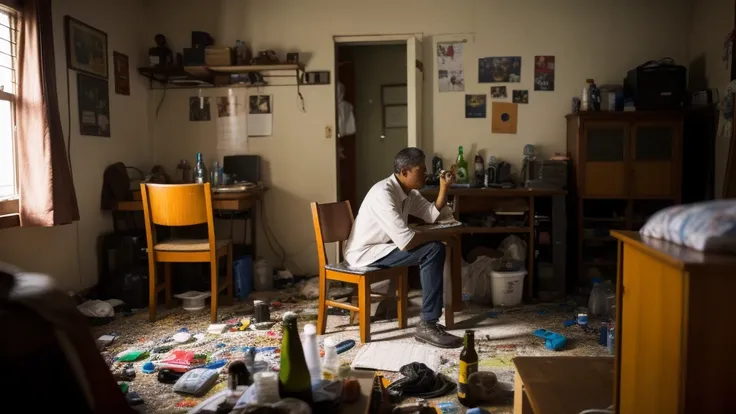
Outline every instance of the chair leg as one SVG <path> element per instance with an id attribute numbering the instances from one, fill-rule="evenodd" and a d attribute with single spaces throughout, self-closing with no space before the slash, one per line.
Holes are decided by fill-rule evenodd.
<path id="1" fill-rule="evenodd" d="M 213 258 L 210 263 L 211 270 L 211 322 L 214 323 L 217 321 L 217 316 L 218 294 L 219 290 L 218 281 L 218 258 Z"/>
<path id="2" fill-rule="evenodd" d="M 407 325 L 408 291 L 408 269 L 403 269 L 397 277 L 397 305 L 398 323 L 400 329 L 405 329 Z"/>
<path id="3" fill-rule="evenodd" d="M 317 331 L 318 335 L 322 335 L 325 333 L 326 329 L 327 307 L 326 302 L 327 285 L 326 272 L 324 269 L 320 269 L 319 282 L 318 316 Z"/>
<path id="4" fill-rule="evenodd" d="M 170 309 L 173 307 L 172 298 L 172 289 L 171 274 L 171 270 L 172 264 L 167 261 L 164 265 L 165 287 L 165 304 L 168 309 Z"/>
<path id="5" fill-rule="evenodd" d="M 371 302 L 371 290 L 369 281 L 367 277 L 362 277 L 358 285 L 359 295 L 359 309 L 360 307 L 359 321 L 360 339 L 363 344 L 370 342 L 370 324 Z"/>
<path id="6" fill-rule="evenodd" d="M 149 257 L 149 319 L 151 322 L 155 322 L 157 318 L 156 314 L 157 300 L 158 295 L 157 286 L 156 267 L 156 263 L 153 259 Z"/>
<path id="7" fill-rule="evenodd" d="M 233 305 L 234 290 L 233 271 L 233 244 L 228 245 L 226 260 L 227 260 L 226 267 L 226 277 L 228 285 L 227 290 L 227 302 L 229 305 Z"/>

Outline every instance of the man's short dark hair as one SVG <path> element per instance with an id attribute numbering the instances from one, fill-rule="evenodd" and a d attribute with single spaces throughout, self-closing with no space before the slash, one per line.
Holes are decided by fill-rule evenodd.
<path id="1" fill-rule="evenodd" d="M 402 170 L 407 169 L 411 169 L 425 163 L 425 155 L 423 151 L 415 147 L 409 147 L 398 152 L 394 158 L 394 171 L 396 174 L 401 173 Z"/>

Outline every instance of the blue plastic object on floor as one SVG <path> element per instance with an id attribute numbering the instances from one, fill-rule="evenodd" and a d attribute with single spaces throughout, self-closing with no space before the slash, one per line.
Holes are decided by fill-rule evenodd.
<path id="1" fill-rule="evenodd" d="M 473 408 L 471 408 L 466 410 L 466 414 L 490 414 L 490 412 L 484 409 L 477 407 Z"/>
<path id="2" fill-rule="evenodd" d="M 351 349 L 355 346 L 355 341 L 353 340 L 347 340 L 340 342 L 336 347 L 337 354 L 340 354 L 345 352 Z"/>
<path id="3" fill-rule="evenodd" d="M 235 291 L 235 296 L 241 300 L 245 300 L 253 289 L 253 267 L 252 256 L 242 256 L 233 261 L 233 279 Z"/>
<path id="4" fill-rule="evenodd" d="M 537 329 L 532 334 L 536 336 L 545 340 L 545 347 L 550 350 L 554 350 L 556 351 L 561 349 L 566 345 L 567 339 L 564 335 L 543 329 Z"/>
<path id="5" fill-rule="evenodd" d="M 155 372 L 155 365 L 151 362 L 149 361 L 144 364 L 141 369 L 142 372 L 145 373 L 149 374 Z"/>

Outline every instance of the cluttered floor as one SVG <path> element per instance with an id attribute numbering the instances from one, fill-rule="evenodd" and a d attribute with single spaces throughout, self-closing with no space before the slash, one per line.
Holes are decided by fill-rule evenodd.
<path id="1" fill-rule="evenodd" d="M 253 293 L 248 301 L 220 307 L 218 315 L 220 323 L 227 324 L 222 333 L 210 333 L 209 307 L 200 311 L 186 311 L 182 309 L 159 310 L 159 320 L 150 324 L 146 308 L 128 315 L 118 315 L 109 323 L 91 328 L 96 338 L 108 335 L 105 340 L 97 342 L 122 387 L 138 394 L 144 402 L 136 408 L 141 412 L 185 412 L 224 388 L 226 375 L 221 373 L 219 380 L 204 396 L 197 398 L 173 392 L 172 385 L 160 382 L 156 373 L 145 373 L 151 366 L 171 358 L 178 351 L 189 351 L 191 365 L 221 364 L 242 354 L 243 347 L 280 347 L 282 325 L 278 323 L 267 329 L 256 330 L 254 326 L 243 329 L 253 315 L 252 299 L 260 299 L 271 303 L 271 321 L 280 321 L 284 311 L 295 311 L 299 316 L 300 331 L 304 324 L 317 322 L 316 300 L 304 300 L 295 288 L 281 291 Z M 609 354 L 606 347 L 599 344 L 599 333 L 592 320 L 586 328 L 573 323 L 576 307 L 574 303 L 548 303 L 505 309 L 491 309 L 469 304 L 464 311 L 456 313 L 457 329 L 451 332 L 462 337 L 464 329 L 474 329 L 480 371 L 494 371 L 500 383 L 513 384 L 514 370 L 512 359 L 517 356 L 565 355 L 584 356 L 600 356 Z M 396 319 L 376 321 L 371 324 L 372 344 L 400 344 L 404 347 L 417 344 L 413 337 L 421 302 L 421 291 L 412 291 L 410 295 L 409 328 L 400 331 Z M 360 344 L 358 326 L 349 324 L 349 315 L 331 310 L 326 335 L 319 337 L 319 342 L 331 336 L 337 343 L 353 339 L 357 345 L 339 355 L 341 364 L 350 365 L 365 345 Z M 437 350 L 436 370 L 457 379 L 460 349 Z M 545 349 L 545 341 L 531 333 L 540 328 L 559 333 L 568 338 L 565 345 L 559 352 Z M 505 398 L 497 404 L 483 408 L 496 413 L 512 413 L 512 398 Z M 278 352 L 258 353 L 257 359 L 269 363 L 272 369 L 279 369 Z M 455 392 L 430 401 L 457 403 Z M 403 376 L 397 372 L 384 372 L 386 379 L 393 381 Z M 134 360 L 125 363 L 119 359 Z"/>

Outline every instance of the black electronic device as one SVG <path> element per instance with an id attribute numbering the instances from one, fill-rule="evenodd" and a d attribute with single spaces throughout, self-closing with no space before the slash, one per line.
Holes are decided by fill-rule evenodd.
<path id="1" fill-rule="evenodd" d="M 257 184 L 260 180 L 260 156 L 256 155 L 233 155 L 231 156 L 225 156 L 223 160 L 223 172 L 236 182 L 241 182 L 245 181 Z"/>
<path id="2" fill-rule="evenodd" d="M 663 59 L 659 61 L 649 61 L 629 71 L 624 81 L 624 93 L 626 98 L 632 99 L 637 110 L 662 110 L 683 108 L 687 99 L 687 69 L 683 66 L 677 65 L 670 59 Z"/>
<path id="3" fill-rule="evenodd" d="M 192 31 L 191 36 L 191 44 L 192 48 L 198 48 L 203 49 L 214 44 L 214 40 L 210 34 L 206 32 L 196 31 Z"/>

